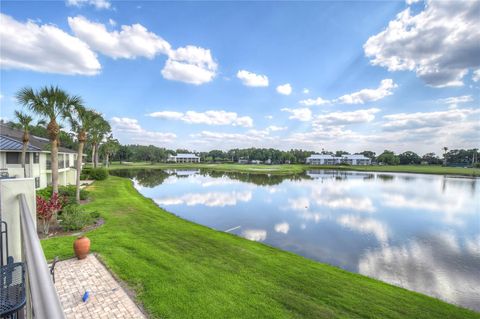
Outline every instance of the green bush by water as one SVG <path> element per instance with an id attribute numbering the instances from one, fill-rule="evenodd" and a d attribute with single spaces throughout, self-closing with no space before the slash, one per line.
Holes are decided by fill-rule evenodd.
<path id="1" fill-rule="evenodd" d="M 66 205 L 75 203 L 76 186 L 72 185 L 68 185 L 70 186 L 59 186 L 59 194 L 60 196 L 64 196 L 67 200 L 67 201 Z M 53 187 L 49 186 L 47 187 L 36 191 L 37 195 L 42 197 L 46 199 L 49 199 L 52 195 L 52 188 Z M 81 188 L 80 193 L 80 200 L 84 200 L 88 199 L 89 193 L 87 190 Z"/>
<path id="2" fill-rule="evenodd" d="M 83 180 L 105 180 L 108 176 L 108 170 L 104 168 L 93 168 L 87 167 L 89 168 L 84 168 L 82 169 L 81 178 Z"/>

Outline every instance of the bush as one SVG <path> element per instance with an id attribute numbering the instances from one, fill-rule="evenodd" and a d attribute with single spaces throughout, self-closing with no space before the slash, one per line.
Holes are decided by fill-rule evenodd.
<path id="1" fill-rule="evenodd" d="M 105 180 L 108 176 L 109 175 L 107 169 L 103 168 L 84 168 L 83 170 L 82 168 L 81 179 L 101 180 Z"/>
<path id="2" fill-rule="evenodd" d="M 80 206 L 73 204 L 67 206 L 63 209 L 59 218 L 59 223 L 62 228 L 66 231 L 75 230 L 79 230 L 92 222 L 92 218 L 90 214 L 82 210 Z"/>
<path id="3" fill-rule="evenodd" d="M 59 194 L 61 197 L 65 197 L 67 200 L 67 204 L 71 204 L 75 203 L 75 199 L 76 187 L 77 186 L 71 185 L 67 186 L 59 186 Z M 45 199 L 49 199 L 52 195 L 52 188 L 53 187 L 49 186 L 48 187 L 38 190 L 37 191 L 37 195 Z M 81 189 L 80 192 L 80 199 L 85 201 L 88 197 L 89 192 L 85 189 Z"/>

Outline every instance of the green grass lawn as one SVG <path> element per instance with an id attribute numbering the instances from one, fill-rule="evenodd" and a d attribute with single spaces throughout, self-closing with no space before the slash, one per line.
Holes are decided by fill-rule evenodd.
<path id="1" fill-rule="evenodd" d="M 309 169 L 332 169 L 343 170 L 366 171 L 389 172 L 419 173 L 426 174 L 459 175 L 470 176 L 480 176 L 480 169 L 476 168 L 447 167 L 432 165 L 406 165 L 384 166 L 375 165 L 361 166 L 343 166 L 339 165 L 329 166 L 319 166 L 300 164 L 268 165 L 227 164 L 206 164 L 202 163 L 198 164 L 152 164 L 145 161 L 140 163 L 122 164 L 114 163 L 108 168 L 113 169 L 144 168 L 177 169 L 202 168 L 223 171 L 250 172 L 255 173 L 288 174 L 300 173 Z"/>
<path id="2" fill-rule="evenodd" d="M 157 318 L 479 318 L 480 314 L 416 293 L 314 261 L 258 243 L 192 223 L 177 217 L 156 206 L 153 201 L 142 196 L 136 191 L 128 179 L 110 176 L 107 180 L 95 183 L 90 187 L 92 200 L 85 208 L 98 211 L 106 221 L 105 225 L 87 234 L 92 242 L 92 251 L 97 252 L 113 272 L 128 284 L 137 293 L 137 297 L 151 316 Z M 73 237 L 61 237 L 41 241 L 48 260 L 58 255 L 64 258 L 71 257 Z"/>

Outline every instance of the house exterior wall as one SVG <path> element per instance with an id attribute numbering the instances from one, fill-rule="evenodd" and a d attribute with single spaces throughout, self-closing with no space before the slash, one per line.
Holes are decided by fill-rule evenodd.
<path id="1" fill-rule="evenodd" d="M 367 158 L 359 158 L 355 155 L 350 155 L 352 156 L 346 155 L 341 157 L 337 157 L 325 155 L 319 156 L 312 156 L 307 158 L 306 161 L 307 164 L 316 165 L 335 165 L 343 163 L 351 165 L 369 165 L 371 162 L 371 160 Z"/>
<path id="2" fill-rule="evenodd" d="M 29 157 L 29 164 L 26 164 L 28 178 L 34 178 L 36 189 L 44 188 L 51 184 L 51 169 L 47 166 L 47 162 L 50 162 L 50 154 L 47 152 L 39 152 L 39 163 L 33 163 L 34 152 L 27 152 L 27 156 Z M 59 184 L 64 186 L 67 185 L 75 184 L 76 180 L 76 169 L 74 168 L 75 164 L 74 157 L 75 159 L 75 154 L 71 153 L 59 153 Z M 24 171 L 21 164 L 6 164 L 6 151 L 0 151 L 0 168 L 7 168 L 10 177 L 23 178 L 24 176 Z"/>

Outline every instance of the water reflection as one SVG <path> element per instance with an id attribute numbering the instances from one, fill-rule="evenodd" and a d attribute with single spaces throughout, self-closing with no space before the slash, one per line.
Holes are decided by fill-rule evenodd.
<path id="1" fill-rule="evenodd" d="M 314 259 L 354 271 L 474 309 L 480 310 L 480 221 L 478 179 L 425 175 L 313 170 L 302 174 L 289 175 L 250 174 L 199 170 L 191 171 L 131 170 L 114 173 L 133 179 L 140 192 L 168 210 L 186 219 L 253 240 L 258 241 Z"/>

